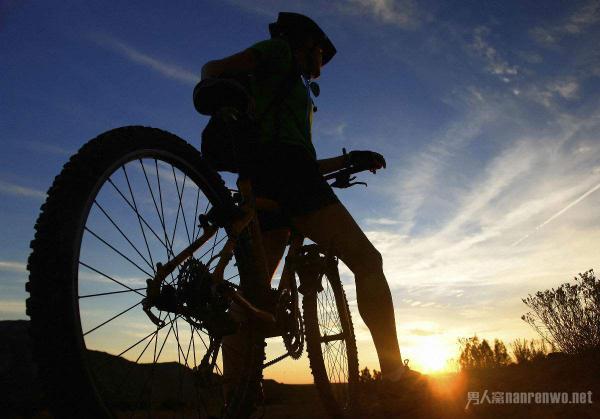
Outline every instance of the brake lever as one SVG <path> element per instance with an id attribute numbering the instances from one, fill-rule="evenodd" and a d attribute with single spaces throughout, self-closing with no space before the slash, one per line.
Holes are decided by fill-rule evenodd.
<path id="1" fill-rule="evenodd" d="M 367 183 L 365 182 L 352 182 L 348 184 L 348 188 L 349 187 L 356 185 L 365 185 L 363 186 L 368 187 Z"/>
<path id="2" fill-rule="evenodd" d="M 356 176 L 341 175 L 335 177 L 335 181 L 330 185 L 333 187 L 345 189 L 356 185 L 364 185 L 366 188 L 368 183 L 364 182 L 354 182 L 352 181 L 356 179 Z"/>

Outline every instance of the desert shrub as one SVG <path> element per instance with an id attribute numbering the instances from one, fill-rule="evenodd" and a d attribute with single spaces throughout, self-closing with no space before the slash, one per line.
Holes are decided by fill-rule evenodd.
<path id="1" fill-rule="evenodd" d="M 494 339 L 494 348 L 493 352 L 494 356 L 494 365 L 498 366 L 507 365 L 511 363 L 511 358 L 504 343 L 498 339 Z"/>
<path id="2" fill-rule="evenodd" d="M 516 339 L 511 345 L 514 357 L 517 363 L 524 363 L 545 358 L 547 354 L 556 350 L 555 344 L 549 343 L 542 339 L 538 340 L 534 339 L 529 340 L 525 339 Z"/>
<path id="3" fill-rule="evenodd" d="M 373 370 L 373 371 L 372 375 L 368 367 L 363 368 L 365 369 L 360 370 L 359 375 L 359 383 L 361 383 L 365 384 L 380 381 L 382 378 L 381 372 L 377 370 Z"/>
<path id="4" fill-rule="evenodd" d="M 510 364 L 511 360 L 510 356 L 507 351 L 505 344 L 500 340 L 494 339 L 494 348 L 491 347 L 486 339 L 481 340 L 476 336 L 468 338 L 459 338 L 460 351 L 459 362 L 461 370 L 465 370 L 489 368 L 493 368 Z"/>
<path id="5" fill-rule="evenodd" d="M 600 282 L 595 276 L 592 269 L 575 277 L 575 284 L 565 283 L 554 289 L 539 291 L 534 295 L 530 295 L 522 301 L 533 311 L 523 314 L 522 319 L 532 326 L 547 343 L 554 344 L 560 351 L 572 354 L 578 354 L 600 349 Z"/>

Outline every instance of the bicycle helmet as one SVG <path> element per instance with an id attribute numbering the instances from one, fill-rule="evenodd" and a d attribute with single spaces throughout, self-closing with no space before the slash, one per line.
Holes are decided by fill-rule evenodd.
<path id="1" fill-rule="evenodd" d="M 294 46 L 304 40 L 308 36 L 312 36 L 316 39 L 317 43 L 323 50 L 322 65 L 327 64 L 333 57 L 337 51 L 334 45 L 322 29 L 310 18 L 302 14 L 289 12 L 279 12 L 277 21 L 269 24 L 269 30 L 271 37 L 283 37 L 288 39 Z"/>

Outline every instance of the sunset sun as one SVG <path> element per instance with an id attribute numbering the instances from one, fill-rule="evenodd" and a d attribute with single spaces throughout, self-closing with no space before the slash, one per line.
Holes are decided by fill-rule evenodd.
<path id="1" fill-rule="evenodd" d="M 426 339 L 415 348 L 412 361 L 417 369 L 426 374 L 438 373 L 445 372 L 447 368 L 447 361 L 451 356 L 444 344 L 436 339 Z"/>

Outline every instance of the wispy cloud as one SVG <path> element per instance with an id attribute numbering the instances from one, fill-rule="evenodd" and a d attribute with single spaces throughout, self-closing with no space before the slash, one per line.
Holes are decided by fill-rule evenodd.
<path id="1" fill-rule="evenodd" d="M 391 183 L 388 191 L 399 205 L 399 222 L 402 226 L 402 232 L 409 233 L 417 223 L 417 219 L 423 208 L 430 200 L 436 197 L 434 192 L 443 178 L 442 174 L 449 168 L 449 162 L 459 154 L 463 148 L 476 139 L 485 123 L 491 117 L 484 103 L 479 105 L 479 109 L 472 113 L 469 113 L 468 117 L 453 124 L 427 145 L 422 151 L 412 155 L 403 163 L 396 176 L 398 180 Z"/>
<path id="2" fill-rule="evenodd" d="M 23 143 L 26 148 L 31 151 L 45 153 L 67 156 L 73 154 L 73 151 L 53 144 L 45 143 L 38 141 L 24 141 Z"/>
<path id="3" fill-rule="evenodd" d="M 272 17 L 276 16 L 278 10 L 285 9 L 283 1 L 279 0 L 264 0 L 254 1 L 250 2 L 245 0 L 223 0 L 239 8 L 248 12 L 263 16 L 267 16 Z"/>
<path id="4" fill-rule="evenodd" d="M 519 92 L 522 96 L 540 104 L 547 108 L 555 108 L 560 101 L 557 102 L 557 99 L 563 99 L 569 101 L 576 101 L 580 96 L 580 82 L 572 77 L 568 76 L 566 77 L 556 78 L 548 80 L 542 80 L 534 81 Z"/>
<path id="5" fill-rule="evenodd" d="M 21 262 L 13 261 L 0 261 L 0 271 L 6 271 L 23 273 L 27 272 L 26 264 Z"/>
<path id="6" fill-rule="evenodd" d="M 97 282 L 101 283 L 114 284 L 114 281 L 102 275 L 96 273 L 81 269 L 78 275 L 79 279 L 82 281 Z M 125 277 L 127 276 L 112 275 L 111 278 L 129 286 L 142 286 L 146 284 L 145 279 L 140 277 L 133 276 Z"/>
<path id="7" fill-rule="evenodd" d="M 40 199 L 44 199 L 46 197 L 46 193 L 35 189 L 18 185 L 13 183 L 0 180 L 0 193 L 16 196 L 32 198 Z"/>
<path id="8" fill-rule="evenodd" d="M 589 196 L 597 190 L 600 189 L 600 182 L 587 191 L 576 199 L 554 214 L 535 228 L 535 232 L 539 230 L 557 218 L 576 205 Z M 529 237 L 533 233 L 529 233 L 524 236 L 513 244 L 514 247 Z"/>
<path id="9" fill-rule="evenodd" d="M 369 224 L 384 225 L 390 226 L 393 225 L 397 225 L 401 222 L 400 221 L 396 219 L 386 218 L 367 218 L 366 217 L 365 222 Z"/>
<path id="10" fill-rule="evenodd" d="M 419 9 L 416 2 L 412 0 L 348 0 L 340 4 L 340 10 L 347 13 L 359 15 L 370 14 L 384 24 L 389 24 L 397 26 L 403 29 L 413 29 L 417 27 L 427 18 L 425 13 Z"/>
<path id="11" fill-rule="evenodd" d="M 543 45 L 552 46 L 556 45 L 564 36 L 581 34 L 600 21 L 600 3 L 596 0 L 590 0 L 580 6 L 571 14 L 551 26 L 537 26 L 530 31 L 531 36 L 538 42 Z"/>
<path id="12" fill-rule="evenodd" d="M 509 64 L 506 60 L 502 58 L 499 52 L 488 42 L 486 38 L 490 31 L 487 27 L 479 27 L 474 30 L 474 39 L 471 48 L 477 53 L 483 57 L 486 62 L 486 70 L 490 73 L 498 77 L 504 82 L 508 82 L 519 73 L 519 68 L 515 65 Z"/>
<path id="13" fill-rule="evenodd" d="M 399 223 L 365 223 L 366 234 L 383 255 L 385 272 L 396 302 L 398 329 L 404 356 L 418 361 L 422 340 L 440 329 L 446 332 L 438 336 L 448 347 L 454 347 L 457 336 L 471 336 L 474 332 L 484 337 L 496 337 L 509 341 L 517 337 L 532 337 L 535 332 L 518 319 L 525 309 L 520 299 L 530 293 L 554 286 L 589 268 L 597 268 L 597 243 L 600 239 L 600 220 L 596 209 L 600 203 L 599 184 L 600 145 L 597 133 L 600 128 L 600 107 L 579 116 L 563 114 L 554 108 L 544 110 L 552 121 L 551 129 L 519 131 L 518 124 L 534 125 L 527 116 L 528 104 L 500 95 L 490 98 L 482 94 L 479 107 L 469 107 L 462 121 L 466 124 L 453 124 L 421 152 L 409 158 L 389 193 L 396 196 Z M 481 135 L 488 135 L 496 141 L 493 154 L 486 160 L 477 160 L 478 169 L 470 177 L 461 177 L 460 189 L 455 189 L 452 180 L 469 169 L 455 156 L 470 155 L 484 144 L 475 140 Z M 444 215 L 431 225 L 431 216 L 421 217 L 422 213 L 430 214 L 440 195 L 445 200 Z M 505 111 L 516 106 L 523 119 L 509 117 L 514 125 L 504 126 Z M 528 232 L 535 232 L 517 246 L 512 246 Z M 436 324 L 431 327 L 417 326 L 426 319 Z"/>
<path id="14" fill-rule="evenodd" d="M 96 44 L 119 54 L 132 62 L 139 64 L 156 72 L 167 78 L 181 82 L 190 85 L 195 85 L 199 79 L 199 75 L 192 72 L 175 64 L 169 63 L 150 55 L 135 48 L 116 38 L 105 34 L 93 33 L 89 36 Z"/>
<path id="15" fill-rule="evenodd" d="M 562 98 L 570 100 L 578 98 L 579 84 L 576 80 L 564 80 L 557 83 L 555 83 L 549 86 L 549 89 L 559 94 Z"/>
<path id="16" fill-rule="evenodd" d="M 319 123 L 315 130 L 316 136 L 323 135 L 330 137 L 336 140 L 346 140 L 346 134 L 347 123 L 344 121 L 335 123 L 324 121 Z"/>

